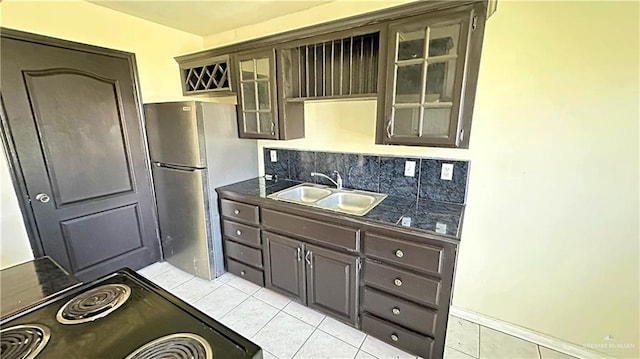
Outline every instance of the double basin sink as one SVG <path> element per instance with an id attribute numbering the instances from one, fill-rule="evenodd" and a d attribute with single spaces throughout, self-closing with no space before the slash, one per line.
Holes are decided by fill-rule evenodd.
<path id="1" fill-rule="evenodd" d="M 332 188 L 325 186 L 307 183 L 304 183 L 266 196 L 269 198 L 324 209 L 357 216 L 362 216 L 367 213 L 387 197 L 387 195 L 378 193 L 364 191 Z"/>

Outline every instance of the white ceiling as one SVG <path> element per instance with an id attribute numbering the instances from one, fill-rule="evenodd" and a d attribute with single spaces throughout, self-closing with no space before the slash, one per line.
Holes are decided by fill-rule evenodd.
<path id="1" fill-rule="evenodd" d="M 147 0 L 127 1 L 114 1 L 88 0 L 89 2 L 127 14 L 197 35 L 204 36 L 222 32 L 233 29 L 262 22 L 267 20 L 314 7 L 334 0 L 303 0 L 299 1 L 281 0 L 238 0 L 234 1 L 224 0 L 176 1 L 151 1 Z"/>

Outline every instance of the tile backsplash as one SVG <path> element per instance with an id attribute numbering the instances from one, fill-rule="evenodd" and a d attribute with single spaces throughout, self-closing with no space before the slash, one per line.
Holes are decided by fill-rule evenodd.
<path id="1" fill-rule="evenodd" d="M 333 177 L 333 171 L 337 170 L 343 179 L 343 187 L 385 193 L 390 195 L 406 198 L 412 197 L 461 204 L 465 204 L 469 166 L 469 161 L 434 159 L 428 158 L 388 156 L 364 154 L 310 151 L 287 149 L 263 148 L 265 175 L 275 175 L 279 179 L 289 179 L 297 181 L 318 183 L 331 185 L 330 181 L 320 177 L 311 177 L 310 172 L 319 172 Z M 440 179 L 442 163 L 453 164 L 453 175 L 452 180 L 444 180 Z M 415 161 L 415 176 L 409 177 L 404 175 L 406 161 Z M 271 149 L 276 151 L 277 161 L 272 163 L 270 153 Z"/>

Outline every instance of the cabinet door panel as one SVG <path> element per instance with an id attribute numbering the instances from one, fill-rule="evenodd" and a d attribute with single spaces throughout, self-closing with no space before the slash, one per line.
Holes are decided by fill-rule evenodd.
<path id="1" fill-rule="evenodd" d="M 267 232 L 263 232 L 263 239 L 266 244 L 265 258 L 266 266 L 266 286 L 293 297 L 303 302 L 305 301 L 304 290 L 304 267 L 302 259 L 302 242 Z"/>
<path id="2" fill-rule="evenodd" d="M 311 245 L 305 245 L 306 255 L 307 302 L 309 307 L 319 310 L 352 324 L 356 325 L 357 307 L 357 290 L 358 286 L 357 269 L 357 257 L 345 254 Z"/>

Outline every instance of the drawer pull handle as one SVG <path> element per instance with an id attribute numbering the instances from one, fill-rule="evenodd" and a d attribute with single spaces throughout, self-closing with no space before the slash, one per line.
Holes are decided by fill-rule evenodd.
<path id="1" fill-rule="evenodd" d="M 390 338 L 391 338 L 392 341 L 396 342 L 400 339 L 399 338 L 396 334 L 392 334 Z"/>
<path id="2" fill-rule="evenodd" d="M 245 276 L 246 275 L 246 271 L 245 270 L 241 270 L 240 274 L 241 276 Z"/>
<path id="3" fill-rule="evenodd" d="M 237 215 L 241 212 L 237 209 L 235 209 L 234 212 L 235 215 Z"/>
<path id="4" fill-rule="evenodd" d="M 399 315 L 400 313 L 400 309 L 396 307 L 395 306 L 392 310 L 392 313 L 395 315 Z"/>
<path id="5" fill-rule="evenodd" d="M 399 258 L 402 258 L 404 255 L 403 251 L 399 249 L 395 251 L 395 255 Z"/>
<path id="6" fill-rule="evenodd" d="M 236 235 L 240 236 L 242 233 L 240 230 L 237 230 L 236 233 Z"/>
<path id="7" fill-rule="evenodd" d="M 402 286 L 403 283 L 401 279 L 400 278 L 396 278 L 394 281 L 394 284 L 399 287 Z"/>

